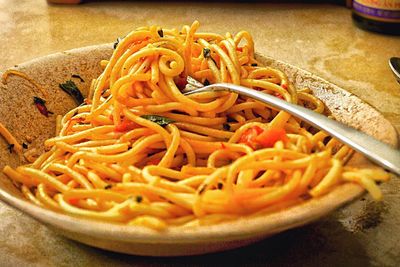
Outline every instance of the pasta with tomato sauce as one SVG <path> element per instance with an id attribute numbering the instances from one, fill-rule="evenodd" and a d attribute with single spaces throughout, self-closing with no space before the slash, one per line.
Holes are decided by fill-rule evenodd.
<path id="1" fill-rule="evenodd" d="M 375 182 L 388 180 L 388 174 L 380 169 L 357 169 L 343 164 L 353 151 L 325 133 L 317 130 L 285 112 L 273 109 L 249 98 L 226 92 L 208 92 L 187 96 L 183 94 L 188 75 L 204 84 L 223 82 L 243 85 L 281 98 L 289 102 L 309 107 L 320 113 L 325 111 L 324 104 L 307 89 L 297 90 L 282 71 L 263 65 L 256 60 L 253 39 L 247 31 L 240 31 L 235 35 L 198 32 L 199 24 L 196 20 L 191 26 L 169 30 L 155 26 L 138 28 L 119 41 L 110 59 L 101 61 L 104 70 L 93 82 L 84 105 L 75 108 L 57 120 L 57 135 L 45 142 L 47 151 L 30 164 L 14 168 L 7 166 L 2 171 L 17 183 L 26 198 L 38 205 L 58 212 L 100 220 L 132 225 L 140 225 L 160 230 L 170 227 L 188 227 L 223 222 L 247 215 L 274 211 L 324 195 L 340 184 L 354 182 L 366 188 L 374 198 L 381 199 L 381 193 Z"/>

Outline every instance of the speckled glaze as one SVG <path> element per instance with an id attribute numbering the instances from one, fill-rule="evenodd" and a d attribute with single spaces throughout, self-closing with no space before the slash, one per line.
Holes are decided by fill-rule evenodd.
<path id="1" fill-rule="evenodd" d="M 129 254 L 157 256 L 194 255 L 230 249 L 243 246 L 279 232 L 306 224 L 323 216 L 358 196 L 363 191 L 357 184 L 347 184 L 340 186 L 325 196 L 307 201 L 300 205 L 270 214 L 243 218 L 234 221 L 211 226 L 207 226 L 188 229 L 171 228 L 163 232 L 158 232 L 140 227 L 120 225 L 69 216 L 38 207 L 26 201 L 5 176 L 0 181 L 0 199 L 29 215 L 60 233 L 74 240 L 100 248 Z M 58 84 L 70 79 L 73 73 L 79 75 L 85 80 L 79 85 L 85 95 L 91 80 L 100 74 L 99 61 L 110 57 L 112 51 L 111 44 L 77 49 L 36 59 L 20 65 L 14 68 L 27 74 L 50 92 L 47 102 L 48 108 L 56 114 L 63 114 L 74 106 L 73 100 L 58 88 Z M 371 107 L 352 95 L 332 84 L 307 72 L 288 64 L 258 55 L 258 59 L 264 64 L 275 66 L 285 71 L 297 87 L 310 87 L 328 107 L 331 114 L 339 120 L 363 129 L 362 125 L 368 124 L 365 129 L 381 128 L 378 134 L 372 130 L 368 133 L 393 145 L 397 145 L 397 136 L 393 126 Z M 37 94 L 24 79 L 14 76 L 0 86 L 0 94 L 4 104 L 0 108 L 0 116 L 3 122 L 16 136 L 18 140 L 25 140 L 27 134 L 36 141 L 30 145 L 42 150 L 43 140 L 53 135 L 55 115 L 47 118 L 38 113 L 34 105 L 30 104 L 33 96 Z M 15 166 L 21 163 L 16 155 L 8 152 L 2 139 L 0 150 L 0 169 L 6 164 Z M 358 155 L 348 164 L 357 165 L 369 165 L 370 163 Z"/>

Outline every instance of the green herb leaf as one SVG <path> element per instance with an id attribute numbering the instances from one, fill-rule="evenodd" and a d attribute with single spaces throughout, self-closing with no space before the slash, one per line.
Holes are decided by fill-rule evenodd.
<path id="1" fill-rule="evenodd" d="M 157 115 L 142 115 L 141 117 L 143 118 L 151 121 L 158 124 L 159 125 L 164 127 L 170 123 L 176 122 L 175 121 L 169 118 Z"/>
<path id="2" fill-rule="evenodd" d="M 254 66 L 252 67 L 257 66 L 259 65 L 256 63 L 252 63 L 251 66 Z"/>
<path id="3" fill-rule="evenodd" d="M 82 82 L 84 82 L 84 80 L 80 75 L 76 74 L 72 74 L 71 76 L 72 78 L 76 78 L 80 80 Z"/>
<path id="4" fill-rule="evenodd" d="M 84 102 L 84 98 L 82 94 L 76 85 L 72 80 L 69 80 L 62 84 L 58 84 L 61 89 L 72 97 L 78 105 L 79 105 Z"/>

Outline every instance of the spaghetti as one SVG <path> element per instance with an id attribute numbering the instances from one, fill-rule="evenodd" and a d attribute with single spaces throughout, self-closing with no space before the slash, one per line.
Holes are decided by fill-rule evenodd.
<path id="1" fill-rule="evenodd" d="M 93 81 L 85 105 L 75 108 L 62 117 L 57 118 L 57 136 L 46 141 L 47 151 L 30 164 L 14 169 L 7 165 L 3 170 L 6 175 L 21 185 L 21 192 L 33 203 L 59 212 L 96 219 L 160 229 L 172 226 L 194 226 L 231 220 L 244 215 L 257 214 L 283 208 L 325 194 L 340 184 L 348 182 L 358 183 L 368 190 L 375 199 L 381 199 L 381 193 L 375 182 L 388 180 L 388 174 L 380 169 L 354 169 L 343 164 L 353 151 L 324 133 L 316 130 L 286 113 L 233 93 L 211 92 L 186 96 L 182 92 L 188 75 L 203 83 L 225 82 L 244 85 L 313 109 L 317 112 L 324 113 L 324 104 L 307 90 L 297 90 L 280 70 L 261 65 L 255 58 L 253 40 L 248 32 L 242 31 L 234 35 L 196 32 L 200 24 L 196 21 L 190 26 L 184 26 L 181 31 L 161 29 L 155 26 L 139 28 L 129 34 L 118 43 L 110 60 L 101 62 L 104 72 Z M 0 127 L 7 139 L 14 143 L 5 130 Z"/>

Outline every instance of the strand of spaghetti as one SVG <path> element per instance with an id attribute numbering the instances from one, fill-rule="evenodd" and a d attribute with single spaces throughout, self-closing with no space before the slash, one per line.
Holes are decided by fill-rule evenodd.
<path id="1" fill-rule="evenodd" d="M 47 207 L 48 207 L 53 210 L 60 211 L 60 208 L 57 202 L 55 201 L 47 194 L 45 185 L 41 183 L 37 186 L 36 197 L 41 203 Z"/>
<path id="2" fill-rule="evenodd" d="M 96 84 L 96 88 L 95 88 L 92 102 L 91 113 L 98 107 L 100 100 L 101 95 L 105 86 L 107 79 L 110 75 L 112 71 L 113 67 L 121 56 L 121 55 L 126 49 L 130 44 L 132 42 L 136 40 L 146 39 L 144 38 L 150 37 L 150 33 L 147 31 L 133 31 L 126 36 L 118 45 L 116 49 L 110 59 L 105 69 L 98 79 Z"/>
<path id="3" fill-rule="evenodd" d="M 3 82 L 5 84 L 7 84 L 7 80 L 10 75 L 13 75 L 18 76 L 26 80 L 32 84 L 37 89 L 42 93 L 45 98 L 49 97 L 47 91 L 42 88 L 36 81 L 32 79 L 26 74 L 20 71 L 12 69 L 9 69 L 4 72 L 2 76 Z"/>
<path id="4" fill-rule="evenodd" d="M 115 65 L 114 65 L 110 74 L 110 86 L 111 88 L 114 84 L 120 77 L 119 75 L 123 66 L 123 65 L 127 58 L 148 44 L 148 41 L 145 39 L 139 41 L 139 43 L 135 44 L 134 44 L 125 51 L 118 59 Z"/>
<path id="5" fill-rule="evenodd" d="M 0 133 L 8 143 L 8 144 L 13 145 L 13 149 L 18 153 L 22 153 L 22 147 L 18 142 L 16 139 L 7 129 L 1 122 L 0 125 Z"/>
<path id="6" fill-rule="evenodd" d="M 25 185 L 22 185 L 21 187 L 21 191 L 25 197 L 27 199 L 38 206 L 42 207 L 43 206 L 42 202 L 37 199 L 32 193 L 29 188 Z"/>
<path id="7" fill-rule="evenodd" d="M 205 215 L 205 211 L 203 209 L 201 204 L 202 200 L 202 194 L 207 191 L 210 187 L 215 185 L 216 184 L 218 180 L 222 180 L 221 177 L 224 177 L 228 172 L 228 168 L 226 167 L 221 167 L 223 168 L 219 168 L 213 173 L 206 178 L 198 188 L 194 201 L 193 208 L 193 213 L 198 217 L 203 216 Z"/>
<path id="8" fill-rule="evenodd" d="M 38 184 L 38 180 L 33 177 L 29 176 L 25 176 L 20 173 L 12 168 L 8 165 L 6 165 L 3 169 L 3 173 L 13 180 L 19 183 L 21 183 L 29 187 L 31 187 Z"/>
<path id="9" fill-rule="evenodd" d="M 257 109 L 255 108 L 264 109 L 265 107 L 266 106 L 258 102 L 242 102 L 244 103 L 237 104 L 233 106 L 227 110 L 226 111 L 227 114 L 235 113 L 243 110 L 250 109 Z"/>
<path id="10" fill-rule="evenodd" d="M 227 50 L 229 57 L 235 67 L 237 75 L 239 76 L 240 72 L 240 66 L 237 55 L 236 50 L 236 46 L 235 48 L 233 40 L 232 38 L 228 38 L 228 39 L 221 41 L 219 44 Z"/>
<path id="11" fill-rule="evenodd" d="M 358 173 L 359 172 L 345 172 L 341 175 L 343 175 L 343 180 L 346 181 L 350 182 L 354 182 L 363 186 L 371 195 L 375 200 L 381 200 L 382 198 L 382 192 L 380 191 L 378 186 L 374 183 L 372 179 L 370 179 L 367 175 Z"/>
<path id="12" fill-rule="evenodd" d="M 229 167 L 227 178 L 227 184 L 226 188 L 229 192 L 233 192 L 233 186 L 236 175 L 240 169 L 240 168 L 244 167 L 249 164 L 257 163 L 260 159 L 270 158 L 274 156 L 279 156 L 286 159 L 298 159 L 305 158 L 309 157 L 305 154 L 285 149 L 278 150 L 273 148 L 265 148 L 267 149 L 262 149 L 254 152 L 248 155 L 242 157 L 238 159 L 233 163 Z M 322 157 L 328 153 L 323 152 L 319 154 Z M 277 163 L 272 161 L 271 165 Z"/>
<path id="13" fill-rule="evenodd" d="M 73 178 L 73 180 L 74 180 L 85 188 L 88 189 L 92 189 L 93 187 L 84 176 L 70 168 L 62 164 L 56 163 L 52 163 L 54 164 L 50 164 L 49 169 L 48 167 L 49 170 L 66 174 Z"/>
<path id="14" fill-rule="evenodd" d="M 123 113 L 129 120 L 145 127 L 153 130 L 162 136 L 166 145 L 169 146 L 171 143 L 171 138 L 168 132 L 162 127 L 155 123 L 148 120 L 135 115 L 135 114 L 128 110 L 129 109 L 125 109 L 124 108 Z"/>
<path id="15" fill-rule="evenodd" d="M 323 113 L 324 111 L 324 106 L 323 102 L 314 96 L 313 95 L 301 92 L 298 92 L 297 95 L 298 95 L 298 99 L 302 101 L 305 101 L 313 103 L 315 107 L 313 110 L 314 111 L 318 113 Z"/>
<path id="16" fill-rule="evenodd" d="M 167 150 L 165 154 L 158 165 L 160 167 L 166 167 L 166 168 L 170 167 L 175 154 L 176 153 L 180 143 L 180 134 L 178 129 L 175 125 L 171 124 L 169 124 L 168 126 L 167 124 L 167 129 L 171 132 L 172 138 L 171 144 L 167 146 Z"/>
<path id="17" fill-rule="evenodd" d="M 151 193 L 159 195 L 175 203 L 180 206 L 189 210 L 193 209 L 192 208 L 193 198 L 190 196 L 193 194 L 177 193 L 173 193 L 165 189 L 159 188 L 148 184 L 132 183 L 126 183 L 122 184 L 119 184 L 115 185 L 114 190 L 119 191 L 123 191 L 121 192 L 128 190 L 128 191 L 133 190 L 138 192 L 147 193 Z"/>
<path id="18" fill-rule="evenodd" d="M 191 61 L 192 57 L 192 44 L 194 39 L 194 35 L 197 30 L 199 26 L 200 25 L 198 21 L 194 21 L 191 26 L 187 34 L 186 33 L 186 38 L 184 43 L 183 45 L 184 49 L 183 53 L 184 55 L 185 67 L 184 72 L 184 76 L 187 77 L 192 71 L 191 67 L 192 65 Z"/>
<path id="19" fill-rule="evenodd" d="M 91 135 L 99 133 L 106 133 L 114 130 L 115 126 L 113 125 L 108 125 L 104 126 L 100 126 L 93 128 L 88 129 L 84 131 L 78 132 L 70 135 L 51 138 L 45 141 L 45 146 L 49 147 L 55 145 L 56 142 L 60 142 L 61 141 L 67 143 L 73 143 L 78 141 L 84 139 L 88 138 Z"/>
<path id="20" fill-rule="evenodd" d="M 258 197 L 256 197 L 253 199 L 246 199 L 246 206 L 248 210 L 258 210 L 272 204 L 282 200 L 288 195 L 295 190 L 297 186 L 301 179 L 301 171 L 297 170 L 293 173 L 292 177 L 289 181 L 289 182 L 282 186 L 271 192 Z"/>
<path id="21" fill-rule="evenodd" d="M 196 132 L 205 135 L 222 139 L 227 139 L 231 138 L 232 135 L 233 137 L 233 133 L 226 131 L 221 130 L 217 130 L 212 128 L 201 126 L 194 124 L 183 122 L 176 122 L 175 125 L 180 129 L 186 130 L 192 132 Z"/>
<path id="22" fill-rule="evenodd" d="M 68 144 L 64 142 L 56 142 L 56 147 L 68 152 L 75 153 L 79 151 L 87 151 L 94 152 L 102 154 L 113 154 L 127 151 L 129 147 L 129 143 L 123 143 L 107 145 L 103 146 L 91 147 L 78 147 L 71 145 Z"/>
<path id="23" fill-rule="evenodd" d="M 186 138 L 195 140 L 204 141 L 211 141 L 209 142 L 217 141 L 218 139 L 214 137 L 205 136 L 190 132 L 180 129 L 180 132 L 181 136 Z"/>
<path id="24" fill-rule="evenodd" d="M 279 94 L 283 96 L 286 101 L 291 102 L 292 100 L 292 95 L 290 94 L 284 89 L 280 86 L 270 82 L 262 80 L 250 79 L 241 79 L 240 84 L 252 88 L 257 87 L 255 88 L 260 88 L 274 92 Z"/>
<path id="25" fill-rule="evenodd" d="M 108 184 L 104 182 L 98 174 L 93 171 L 88 171 L 87 174 L 88 180 L 93 184 L 95 188 L 102 189 L 106 188 L 106 187 Z"/>
<path id="26" fill-rule="evenodd" d="M 270 169 L 280 170 L 284 169 L 287 170 L 294 169 L 305 168 L 310 164 L 311 160 L 311 156 L 304 158 L 295 160 L 287 161 L 289 160 L 278 162 L 277 162 L 273 160 L 263 160 L 255 162 L 248 163 L 237 170 L 238 171 L 247 170 L 251 170 L 258 171 Z"/>
<path id="27" fill-rule="evenodd" d="M 52 187 L 58 191 L 60 192 L 64 192 L 68 190 L 68 187 L 62 183 L 52 176 L 40 170 L 35 169 L 28 167 L 23 167 L 23 166 L 17 168 L 17 172 L 21 173 L 22 175 L 36 179 L 39 183 L 43 183 Z M 28 181 L 31 179 L 27 179 Z"/>
<path id="28" fill-rule="evenodd" d="M 170 191 L 174 193 L 186 193 L 193 194 L 197 191 L 196 190 L 188 186 L 174 182 L 169 181 L 161 178 L 162 179 L 157 179 L 149 183 L 161 188 L 162 188 Z M 145 175 L 145 173 L 142 174 Z"/>
<path id="29" fill-rule="evenodd" d="M 125 162 L 125 163 L 136 160 L 135 155 L 144 150 L 149 146 L 149 144 L 157 142 L 162 140 L 162 138 L 159 134 L 155 134 L 145 138 L 139 142 L 129 150 L 125 152 L 119 154 L 109 155 L 104 155 L 88 152 L 81 151 L 74 154 L 68 161 L 68 166 L 72 166 L 80 159 L 86 159 L 90 160 L 110 163 L 121 162 Z"/>
<path id="30" fill-rule="evenodd" d="M 240 42 L 243 38 L 246 39 L 247 43 L 247 44 L 246 48 L 249 49 L 248 53 L 250 57 L 254 58 L 254 43 L 252 38 L 250 34 L 246 31 L 241 31 L 234 36 L 234 41 L 237 48 Z"/>
<path id="31" fill-rule="evenodd" d="M 169 118 L 174 120 L 175 121 L 190 123 L 206 126 L 213 125 L 221 125 L 226 122 L 226 118 L 216 117 L 218 118 L 208 118 L 178 114 L 177 114 L 169 112 L 167 113 L 161 113 L 161 115 Z"/>
<path id="32" fill-rule="evenodd" d="M 177 171 L 167 168 L 159 166 L 150 165 L 143 168 L 143 176 L 147 176 L 150 178 L 147 180 L 153 180 L 155 179 L 150 177 L 160 176 L 167 177 L 170 179 L 177 180 L 182 180 L 188 178 L 189 176 L 179 171 Z"/>
<path id="33" fill-rule="evenodd" d="M 63 195 L 57 195 L 59 196 L 57 200 L 61 209 L 68 213 L 97 219 L 105 219 L 113 221 L 126 221 L 128 218 L 130 216 L 120 212 L 118 211 L 122 209 L 129 205 L 130 201 L 129 199 L 122 203 L 118 204 L 117 204 L 109 210 L 102 212 L 92 211 L 75 207 L 75 206 L 71 205 L 65 200 Z"/>
<path id="34" fill-rule="evenodd" d="M 227 159 L 231 160 L 235 160 L 241 156 L 239 153 L 225 149 L 220 149 L 222 150 L 213 151 L 215 152 L 211 153 L 208 159 L 207 163 L 207 167 L 210 168 L 216 168 L 217 159 L 221 157 L 227 158 Z"/>
<path id="35" fill-rule="evenodd" d="M 210 49 L 216 52 L 219 56 L 224 62 L 229 72 L 232 83 L 236 84 L 240 84 L 240 80 L 239 73 L 237 69 L 231 59 L 218 45 L 214 44 L 212 44 L 211 46 L 210 44 Z"/>
<path id="36" fill-rule="evenodd" d="M 72 190 L 67 191 L 62 195 L 64 195 L 64 199 L 65 201 L 69 201 L 71 199 L 78 199 L 91 198 L 95 199 L 96 198 L 101 198 L 103 202 L 104 201 L 113 201 L 119 203 L 121 203 L 127 200 L 129 196 L 125 195 L 115 192 L 109 190 L 99 189 L 83 190 L 85 189 L 74 189 Z"/>
<path id="37" fill-rule="evenodd" d="M 169 102 L 171 103 L 166 103 L 162 105 L 147 105 L 143 107 L 144 110 L 150 113 L 154 113 L 156 114 L 173 111 L 173 110 L 180 111 L 184 112 L 191 116 L 198 116 L 198 112 L 195 110 L 190 108 L 186 108 L 188 107 L 182 103 L 176 102 Z"/>
<path id="38" fill-rule="evenodd" d="M 57 148 L 54 146 L 48 151 L 40 155 L 31 165 L 32 168 L 39 169 L 43 164 L 45 162 L 49 159 L 48 158 L 52 156 L 54 152 Z"/>
<path id="39" fill-rule="evenodd" d="M 314 196 L 315 197 L 322 195 L 322 194 L 327 192 L 338 180 L 342 170 L 342 163 L 337 159 L 331 159 L 330 164 L 331 164 L 331 168 L 325 176 L 320 183 L 311 190 L 310 191 L 310 195 Z"/>
<path id="40" fill-rule="evenodd" d="M 61 121 L 61 125 L 64 126 L 68 121 L 69 120 L 73 117 L 79 114 L 79 113 L 88 112 L 90 111 L 91 107 L 91 105 L 86 105 L 82 106 L 79 106 L 71 110 L 64 115 Z"/>
<path id="41" fill-rule="evenodd" d="M 177 101 L 187 105 L 197 110 L 198 111 L 210 111 L 215 109 L 220 105 L 221 105 L 223 101 L 221 99 L 217 99 L 211 102 L 207 103 L 199 103 L 186 96 L 185 97 L 176 86 L 174 80 L 170 77 L 166 76 L 168 77 L 165 77 L 165 81 L 168 87 Z"/>
<path id="42" fill-rule="evenodd" d="M 85 165 L 93 171 L 94 171 L 101 176 L 106 177 L 110 180 L 114 181 L 115 182 L 121 182 L 122 180 L 122 174 L 119 173 L 110 167 L 104 164 L 103 164 L 93 161 L 88 160 L 87 162 L 85 161 L 86 164 Z"/>
<path id="43" fill-rule="evenodd" d="M 189 143 L 183 138 L 180 138 L 180 146 L 183 150 L 186 155 L 188 165 L 195 166 L 196 164 L 196 155 L 193 149 Z"/>

